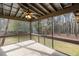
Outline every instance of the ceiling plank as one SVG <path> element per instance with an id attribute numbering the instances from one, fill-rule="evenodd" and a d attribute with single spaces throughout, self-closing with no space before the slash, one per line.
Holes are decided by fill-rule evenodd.
<path id="1" fill-rule="evenodd" d="M 42 7 L 49 11 L 50 14 L 50 10 L 43 4 L 45 3 L 40 3 L 41 6 L 44 6 Z"/>
<path id="2" fill-rule="evenodd" d="M 49 11 L 43 7 L 43 6 L 38 3 L 34 3 L 39 7 L 41 8 L 39 9 L 41 9 L 48 14 L 49 14 Z"/>
<path id="3" fill-rule="evenodd" d="M 40 13 L 33 8 L 29 7 L 26 3 L 25 5 L 27 6 L 22 5 L 24 4 L 19 3 L 20 7 L 26 12 L 27 9 L 29 9 L 33 11 L 35 13 L 40 14 L 40 16 L 42 16 L 44 15 Z"/>
<path id="4" fill-rule="evenodd" d="M 40 3 L 45 9 L 49 11 L 49 13 L 50 13 L 55 11 L 54 7 L 53 9 L 49 3 Z"/>
<path id="5" fill-rule="evenodd" d="M 34 6 L 28 3 L 27 5 L 30 7 L 35 9 L 36 10 L 40 13 L 44 15 L 46 14 L 44 13 L 38 9 Z"/>
<path id="6" fill-rule="evenodd" d="M 42 13 L 47 14 L 47 12 L 50 13 L 38 3 L 37 4 L 35 3 L 30 3 L 30 4 L 40 10 Z M 40 8 L 40 6 L 41 6 L 41 7 Z M 46 12 L 45 13 L 45 11 L 46 11 Z"/>
<path id="7" fill-rule="evenodd" d="M 60 10 L 56 12 L 51 13 L 47 15 L 37 18 L 40 19 L 40 20 L 46 18 L 56 16 L 67 13 L 72 12 L 76 12 L 74 11 L 79 10 L 79 4 L 74 4 L 74 5 L 64 9 L 62 11 Z"/>
<path id="8" fill-rule="evenodd" d="M 49 4 L 54 11 L 56 11 L 54 7 L 49 3 Z"/>

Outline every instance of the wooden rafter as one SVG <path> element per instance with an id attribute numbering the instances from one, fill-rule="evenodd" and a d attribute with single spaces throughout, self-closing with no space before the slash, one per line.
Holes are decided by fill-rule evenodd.
<path id="1" fill-rule="evenodd" d="M 52 8 L 52 5 L 50 5 L 50 2 L 49 4 L 53 10 L 56 11 L 53 6 Z"/>
<path id="2" fill-rule="evenodd" d="M 11 15 L 12 7 L 13 9 L 13 4 L 12 2 L 10 11 L 9 16 Z"/>
<path id="3" fill-rule="evenodd" d="M 38 3 L 34 3 L 37 5 L 39 6 L 37 7 L 39 7 L 45 12 L 48 14 L 50 12 Z"/>
<path id="4" fill-rule="evenodd" d="M 61 2 L 60 4 L 64 10 L 64 6 Z"/>
<path id="5" fill-rule="evenodd" d="M 40 3 L 40 5 L 42 5 L 45 9 L 49 11 L 49 13 L 50 13 L 55 11 L 54 7 L 53 9 L 52 7 L 49 3 L 45 3 L 44 5 L 44 3 Z"/>
<path id="6" fill-rule="evenodd" d="M 39 12 L 40 13 L 44 15 L 46 14 L 44 13 L 38 9 L 34 6 L 28 3 L 27 5 L 32 8 Z"/>
<path id="7" fill-rule="evenodd" d="M 3 4 L 9 7 L 10 7 L 12 6 L 6 5 L 8 4 Z M 18 8 L 14 7 L 13 8 L 17 9 Z"/>
<path id="8" fill-rule="evenodd" d="M 20 10 L 20 7 L 19 7 L 16 12 L 15 17 L 17 15 L 19 10 Z"/>
<path id="9" fill-rule="evenodd" d="M 45 14 L 42 14 L 34 8 L 33 7 L 28 5 L 27 3 L 26 6 L 27 7 L 32 10 L 39 14 L 43 15 Z"/>
<path id="10" fill-rule="evenodd" d="M 57 8 L 52 4 L 54 3 L 49 3 L 52 7 L 52 9 L 53 7 L 56 12 L 57 10 Z"/>
<path id="11" fill-rule="evenodd" d="M 42 14 L 37 11 L 33 8 L 29 7 L 26 3 L 25 5 L 26 5 L 25 7 L 24 5 L 19 3 L 20 7 L 25 11 L 28 9 L 32 10 L 34 13 L 40 14 L 40 16 L 44 16 Z"/>
<path id="12" fill-rule="evenodd" d="M 42 6 L 44 6 L 42 7 L 49 11 L 50 14 L 50 10 L 42 3 L 39 4 Z"/>
<path id="13" fill-rule="evenodd" d="M 4 15 L 4 7 L 3 6 L 4 4 L 2 2 L 2 15 Z"/>
<path id="14" fill-rule="evenodd" d="M 48 14 L 46 12 L 37 6 L 38 5 L 34 3 L 30 3 L 32 6 L 36 8 L 44 14 Z M 43 9 L 44 9 L 44 8 L 43 7 Z"/>
<path id="15" fill-rule="evenodd" d="M 44 16 L 37 18 L 41 20 L 42 19 L 54 16 L 56 16 L 67 13 L 77 11 L 75 10 L 79 10 L 79 4 L 74 4 L 74 5 L 64 9 L 62 11 L 60 10 L 56 12 L 54 12 Z"/>

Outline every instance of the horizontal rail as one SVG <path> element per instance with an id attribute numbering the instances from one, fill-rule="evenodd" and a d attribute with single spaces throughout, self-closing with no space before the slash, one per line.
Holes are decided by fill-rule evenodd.
<path id="1" fill-rule="evenodd" d="M 29 35 L 30 34 L 25 33 L 27 34 L 18 34 L 6 35 L 1 35 L 0 38 L 6 37 L 10 37 L 17 36 Z"/>
<path id="2" fill-rule="evenodd" d="M 31 35 L 42 37 L 44 37 L 52 39 L 53 37 L 53 40 L 57 40 L 67 42 L 77 44 L 79 44 L 79 40 L 78 39 L 74 40 L 72 39 L 64 38 L 60 37 L 62 38 L 53 36 L 47 35 L 48 36 L 38 34 L 34 34 L 32 33 Z M 18 36 L 29 35 L 29 33 L 25 33 L 27 34 L 19 34 L 7 35 L 3 36 L 5 35 L 1 36 L 0 37 L 1 38 L 5 37 L 9 37 Z"/>
<path id="3" fill-rule="evenodd" d="M 67 38 L 62 37 L 60 38 L 61 37 L 50 36 L 46 35 L 48 36 L 43 35 L 33 34 L 31 35 L 37 36 L 44 37 L 52 39 L 53 37 L 53 40 L 57 40 L 66 42 L 70 43 L 79 44 L 79 40 L 77 39 L 75 40 Z"/>

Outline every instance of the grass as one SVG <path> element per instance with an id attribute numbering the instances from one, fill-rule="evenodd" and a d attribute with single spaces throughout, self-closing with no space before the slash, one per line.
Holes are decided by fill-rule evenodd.
<path id="1" fill-rule="evenodd" d="M 4 45 L 7 45 L 16 43 L 24 41 L 29 40 L 29 35 L 25 36 L 20 36 L 8 37 L 5 39 L 5 41 Z"/>
<path id="2" fill-rule="evenodd" d="M 55 49 L 65 53 L 73 56 L 79 56 L 79 45 L 74 44 L 65 42 L 54 40 L 54 47 Z"/>

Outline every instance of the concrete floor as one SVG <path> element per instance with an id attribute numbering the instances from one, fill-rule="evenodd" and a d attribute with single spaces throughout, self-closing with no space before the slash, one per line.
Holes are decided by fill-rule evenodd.
<path id="1" fill-rule="evenodd" d="M 43 45 L 32 40 L 27 40 L 29 41 L 26 41 L 14 44 L 6 46 L 0 47 L 0 56 L 66 56 L 63 54 L 58 52 L 53 49 L 47 47 Z"/>

